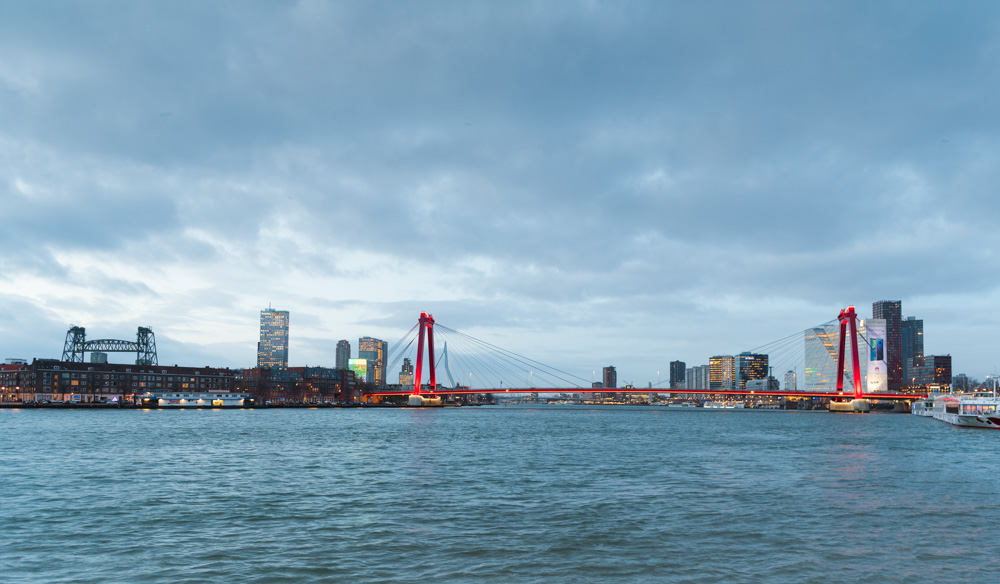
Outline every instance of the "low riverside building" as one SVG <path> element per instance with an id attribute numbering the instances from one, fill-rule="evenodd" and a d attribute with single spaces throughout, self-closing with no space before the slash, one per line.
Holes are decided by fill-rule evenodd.
<path id="1" fill-rule="evenodd" d="M 240 372 L 237 384 L 238 391 L 247 393 L 259 403 L 354 403 L 360 401 L 359 386 L 356 382 L 354 372 L 350 370 L 320 367 L 292 367 L 287 369 L 273 368 L 259 368 L 245 369 Z"/>
<path id="2" fill-rule="evenodd" d="M 0 366 L 0 392 L 4 401 L 29 402 L 130 403 L 136 396 L 148 393 L 175 392 L 179 391 L 228 393 L 235 391 L 237 371 L 225 368 L 69 362 L 51 359 L 35 359 L 29 364 Z"/>

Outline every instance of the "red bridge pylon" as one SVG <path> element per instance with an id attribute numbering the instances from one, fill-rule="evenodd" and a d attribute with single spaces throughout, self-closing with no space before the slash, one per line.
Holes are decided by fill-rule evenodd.
<path id="1" fill-rule="evenodd" d="M 857 333 L 857 317 L 854 306 L 850 306 L 845 310 L 841 310 L 839 317 L 840 323 L 840 335 L 837 376 L 837 394 L 843 394 L 844 353 L 846 337 L 845 333 L 849 323 L 852 352 L 854 399 L 862 399 L 862 394 Z"/>
<path id="2" fill-rule="evenodd" d="M 419 335 L 415 373 L 415 383 L 413 395 L 421 395 L 423 355 L 425 331 L 427 336 L 429 375 L 429 382 L 431 394 L 436 390 L 436 377 L 434 363 L 434 348 L 433 333 L 434 317 L 423 311 L 420 315 L 418 324 L 419 328 Z"/>

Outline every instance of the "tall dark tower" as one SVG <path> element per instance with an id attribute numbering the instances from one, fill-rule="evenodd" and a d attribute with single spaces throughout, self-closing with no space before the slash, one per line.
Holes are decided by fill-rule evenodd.
<path id="1" fill-rule="evenodd" d="M 873 318 L 878 319 L 884 319 L 886 323 L 886 353 L 888 369 L 887 379 L 888 383 L 888 391 L 897 392 L 902 389 L 903 382 L 901 322 L 902 318 L 901 301 L 882 300 L 873 303 Z"/>
<path id="2" fill-rule="evenodd" d="M 911 316 L 901 321 L 901 336 L 903 377 L 904 385 L 908 386 L 914 382 L 915 377 L 912 370 L 916 363 L 924 357 L 923 340 L 923 321 Z"/>
<path id="3" fill-rule="evenodd" d="M 685 381 L 686 367 L 686 363 L 681 361 L 672 361 L 670 363 L 669 380 L 670 388 L 676 389 L 682 387 Z"/>

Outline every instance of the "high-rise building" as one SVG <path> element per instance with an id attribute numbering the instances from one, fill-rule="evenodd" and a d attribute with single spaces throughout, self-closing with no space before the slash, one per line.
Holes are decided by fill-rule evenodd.
<path id="1" fill-rule="evenodd" d="M 369 367 L 373 369 L 373 382 L 376 387 L 381 387 L 385 385 L 386 379 L 386 357 L 388 350 L 388 346 L 387 342 L 377 339 L 369 337 L 363 337 L 359 339 L 359 345 L 358 354 L 360 359 L 367 359 L 369 363 Z"/>
<path id="2" fill-rule="evenodd" d="M 270 368 L 287 369 L 288 363 L 289 312 L 276 310 L 269 307 L 260 312 L 260 337 L 258 345 L 257 368 Z"/>
<path id="3" fill-rule="evenodd" d="M 758 379 L 766 380 L 769 376 L 768 363 L 768 355 L 743 352 L 736 356 L 734 360 L 734 385 L 737 390 L 745 390 L 747 381 Z"/>
<path id="4" fill-rule="evenodd" d="M 686 376 L 686 363 L 681 361 L 672 361 L 670 364 L 669 380 L 670 388 L 680 388 L 683 386 Z"/>
<path id="5" fill-rule="evenodd" d="M 727 355 L 719 355 L 710 358 L 709 367 L 709 389 L 720 390 L 733 390 L 735 383 L 735 360 L 733 356 Z"/>
<path id="6" fill-rule="evenodd" d="M 617 379 L 616 370 L 614 366 L 608 366 L 603 368 L 603 387 L 607 389 L 617 389 Z"/>
<path id="7" fill-rule="evenodd" d="M 399 374 L 399 384 L 405 388 L 410 387 L 414 385 L 414 369 L 411 361 L 408 357 L 403 359 L 401 370 Z"/>
<path id="8" fill-rule="evenodd" d="M 348 363 L 351 357 L 351 347 L 349 341 L 345 340 L 341 340 L 337 342 L 336 351 L 336 355 L 335 368 L 340 369 L 348 369 Z"/>
<path id="9" fill-rule="evenodd" d="M 887 379 L 889 392 L 897 392 L 902 388 L 903 372 L 902 362 L 901 327 L 902 314 L 900 301 L 881 300 L 873 303 L 873 318 L 878 319 L 884 319 L 886 323 L 886 360 L 888 368 Z"/>
<path id="10" fill-rule="evenodd" d="M 911 370 L 911 360 L 924 357 L 923 326 L 923 321 L 911 316 L 901 321 L 901 354 L 903 373 L 903 386 L 914 384 L 914 377 Z"/>
<path id="11" fill-rule="evenodd" d="M 798 391 L 797 386 L 797 374 L 794 370 L 790 370 L 785 373 L 784 382 L 784 391 L 789 391 L 791 392 Z"/>

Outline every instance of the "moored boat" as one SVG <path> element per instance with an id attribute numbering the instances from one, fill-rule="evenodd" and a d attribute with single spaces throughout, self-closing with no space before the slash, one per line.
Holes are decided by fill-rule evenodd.
<path id="1" fill-rule="evenodd" d="M 957 426 L 993 429 L 1000 429 L 1000 399 L 994 395 L 984 394 L 945 396 L 934 401 L 932 414 L 935 419 Z"/>

